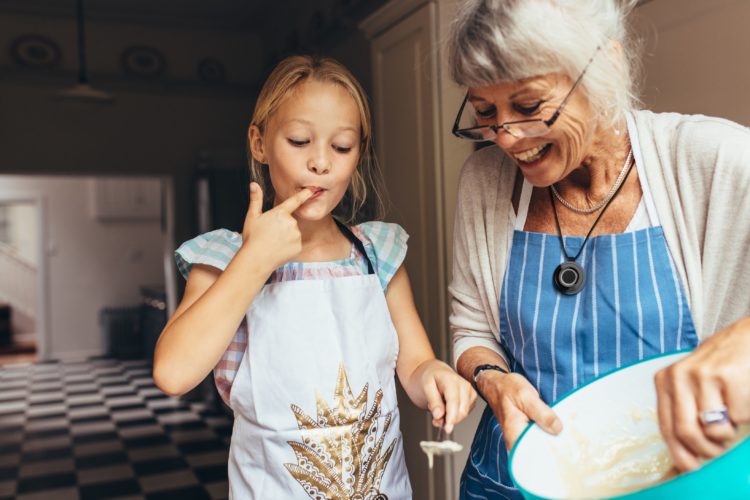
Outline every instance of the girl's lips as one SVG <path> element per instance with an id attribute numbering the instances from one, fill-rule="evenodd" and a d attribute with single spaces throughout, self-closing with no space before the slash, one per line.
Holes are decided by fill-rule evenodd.
<path id="1" fill-rule="evenodd" d="M 326 189 L 320 187 L 314 186 L 306 186 L 302 189 L 308 189 L 314 194 L 309 198 L 312 199 L 316 198 L 322 195 L 326 190 Z"/>

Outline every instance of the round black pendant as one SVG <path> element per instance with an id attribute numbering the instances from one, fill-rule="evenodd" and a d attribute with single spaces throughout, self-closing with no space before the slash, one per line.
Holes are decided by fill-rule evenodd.
<path id="1" fill-rule="evenodd" d="M 578 293 L 583 288 L 585 281 L 585 272 L 583 268 L 574 261 L 568 261 L 559 265 L 555 270 L 553 278 L 555 287 L 562 293 L 568 295 L 573 295 Z"/>

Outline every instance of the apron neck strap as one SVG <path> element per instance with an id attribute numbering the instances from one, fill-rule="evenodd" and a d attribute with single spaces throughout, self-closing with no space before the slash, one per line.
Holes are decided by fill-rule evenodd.
<path id="1" fill-rule="evenodd" d="M 334 220 L 339 229 L 352 243 L 363 256 L 367 263 L 368 270 L 368 274 L 374 274 L 374 268 L 361 240 L 354 235 L 348 227 L 336 219 L 334 217 Z"/>

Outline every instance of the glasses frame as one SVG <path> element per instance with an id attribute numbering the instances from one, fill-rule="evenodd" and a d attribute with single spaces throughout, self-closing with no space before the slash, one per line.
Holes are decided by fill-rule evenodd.
<path id="1" fill-rule="evenodd" d="M 464 128 L 459 128 L 459 123 L 463 112 L 469 97 L 469 93 L 467 92 L 459 109 L 452 130 L 452 134 L 459 138 L 479 142 L 490 141 L 496 138 L 499 130 L 503 129 L 516 138 L 531 137 L 539 137 L 545 135 L 560 116 L 566 104 L 573 93 L 578 86 L 593 61 L 601 46 L 598 46 L 596 50 L 589 60 L 579 76 L 552 116 L 546 120 L 539 118 L 511 121 L 505 122 L 501 124 L 481 125 Z M 542 134 L 528 135 L 523 134 L 517 135 L 513 132 L 514 126 L 527 123 L 542 123 L 546 126 L 546 130 Z M 480 139 L 464 136 L 462 132 L 476 131 L 476 130 L 486 129 L 492 132 L 493 136 L 489 136 L 485 139 Z"/>

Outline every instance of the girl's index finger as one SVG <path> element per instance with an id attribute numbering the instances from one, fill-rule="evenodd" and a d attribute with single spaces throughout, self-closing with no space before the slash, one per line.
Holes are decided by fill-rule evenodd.
<path id="1" fill-rule="evenodd" d="M 280 209 L 290 214 L 291 214 L 296 210 L 306 201 L 315 194 L 308 188 L 303 188 L 302 190 L 287 199 L 283 202 L 279 204 L 276 208 Z"/>
<path id="2" fill-rule="evenodd" d="M 249 187 L 250 193 L 249 212 L 253 218 L 260 216 L 262 212 L 263 197 L 263 193 L 258 183 L 252 182 Z"/>

